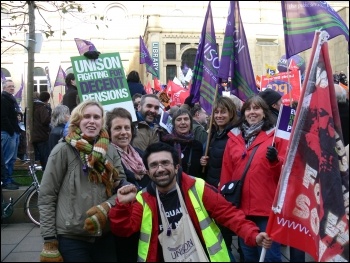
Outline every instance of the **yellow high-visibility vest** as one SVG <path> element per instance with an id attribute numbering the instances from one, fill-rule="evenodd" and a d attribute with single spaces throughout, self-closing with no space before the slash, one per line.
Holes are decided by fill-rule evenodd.
<path id="1" fill-rule="evenodd" d="M 190 188 L 188 193 L 198 219 L 201 230 L 209 257 L 211 262 L 230 262 L 230 259 L 226 245 L 219 229 L 214 220 L 210 218 L 203 204 L 202 200 L 205 182 L 199 178 L 195 178 L 196 181 L 194 186 Z M 138 245 L 138 262 L 145 262 L 148 255 L 152 230 L 152 212 L 150 208 L 143 199 L 141 195 L 142 192 L 146 191 L 146 187 L 142 191 L 137 194 L 136 199 L 143 207 L 143 215 L 140 232 L 140 237 Z"/>

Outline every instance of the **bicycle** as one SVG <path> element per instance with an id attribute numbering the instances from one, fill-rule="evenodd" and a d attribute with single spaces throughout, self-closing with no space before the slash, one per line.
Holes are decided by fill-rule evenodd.
<path id="1" fill-rule="evenodd" d="M 13 207 L 26 195 L 24 203 L 24 211 L 33 223 L 40 226 L 40 218 L 38 204 L 38 197 L 40 184 L 37 176 L 35 172 L 42 169 L 42 167 L 35 164 L 34 165 L 30 164 L 28 167 L 29 170 L 28 173 L 32 178 L 32 182 L 21 195 L 14 200 L 10 196 L 8 203 L 3 200 L 2 205 L 2 218 L 9 218 L 13 213 Z"/>

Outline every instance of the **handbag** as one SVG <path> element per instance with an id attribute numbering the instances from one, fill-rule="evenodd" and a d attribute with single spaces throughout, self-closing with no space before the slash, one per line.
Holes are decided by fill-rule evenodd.
<path id="1" fill-rule="evenodd" d="M 158 238 L 162 248 L 163 257 L 165 262 L 210 262 L 207 256 L 196 231 L 189 215 L 178 184 L 176 184 L 179 200 L 181 205 L 181 209 L 183 214 L 177 225 L 177 229 L 171 229 L 169 233 L 165 230 L 167 225 L 171 227 L 166 216 L 164 209 L 159 198 L 158 189 L 156 189 L 156 193 L 158 206 L 164 231 L 159 234 Z"/>
<path id="2" fill-rule="evenodd" d="M 248 170 L 253 157 L 259 145 L 258 145 L 256 146 L 255 146 L 251 154 L 243 172 L 241 179 L 231 181 L 223 185 L 221 189 L 221 192 L 227 201 L 231 202 L 232 204 L 238 208 L 240 207 L 242 190 L 245 177 Z"/>

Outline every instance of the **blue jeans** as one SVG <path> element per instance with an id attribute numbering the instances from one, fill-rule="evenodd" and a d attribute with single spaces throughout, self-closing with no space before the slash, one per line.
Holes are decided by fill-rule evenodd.
<path id="1" fill-rule="evenodd" d="M 243 252 L 245 262 L 259 262 L 260 257 L 262 249 L 262 247 L 258 246 L 248 246 L 244 243 L 244 239 L 243 239 L 239 237 L 239 240 L 241 248 Z M 266 253 L 264 262 L 282 262 L 281 251 L 281 247 L 279 243 L 275 242 L 273 242 L 271 248 L 266 250 Z M 246 219 L 253 221 L 258 227 L 259 228 L 261 232 L 265 232 L 268 220 L 268 217 L 258 216 L 247 216 Z"/>
<path id="2" fill-rule="evenodd" d="M 106 236 L 98 237 L 94 243 L 87 242 L 85 241 L 58 236 L 59 246 L 59 250 L 65 262 L 117 262 L 117 257 L 116 253 L 114 236 L 109 232 L 104 235 Z"/>
<path id="3" fill-rule="evenodd" d="M 4 177 L 4 184 L 8 184 L 13 182 L 12 173 L 13 175 L 14 164 L 17 158 L 17 154 L 19 142 L 19 133 L 15 133 L 11 136 L 5 131 L 1 131 L 1 144 L 3 151 L 5 166 L 7 170 L 7 175 L 5 179 Z"/>

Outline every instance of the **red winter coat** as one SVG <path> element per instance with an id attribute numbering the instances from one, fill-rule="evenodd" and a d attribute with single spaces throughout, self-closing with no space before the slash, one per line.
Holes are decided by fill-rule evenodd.
<path id="1" fill-rule="evenodd" d="M 240 207 L 246 215 L 253 216 L 269 216 L 274 198 L 281 171 L 282 166 L 288 143 L 288 141 L 280 138 L 275 138 L 275 146 L 278 152 L 278 161 L 271 163 L 266 157 L 267 147 L 272 145 L 273 138 L 275 129 L 273 128 L 268 131 L 261 131 L 257 136 L 250 146 L 246 150 L 245 142 L 240 129 L 236 127 L 231 130 L 228 134 L 229 138 L 226 145 L 223 158 L 221 175 L 220 180 L 220 187 L 230 181 L 240 179 L 253 148 L 257 145 L 259 145 L 252 160 L 244 181 L 242 192 L 241 206 Z"/>
<path id="2" fill-rule="evenodd" d="M 224 199 L 213 186 L 206 184 L 203 195 L 203 203 L 210 217 L 214 219 L 219 224 L 226 226 L 245 239 L 246 244 L 256 246 L 256 237 L 259 232 L 259 230 L 253 222 L 245 220 L 245 216 L 241 211 L 237 209 Z M 115 235 L 127 237 L 140 230 L 143 212 L 143 208 L 141 204 L 136 201 L 128 205 L 121 204 L 116 200 L 116 205 L 110 209 L 109 215 L 111 230 Z M 156 200 L 155 191 L 150 183 L 146 192 L 142 193 L 143 198 L 153 212 L 152 221 L 152 231 L 147 262 L 160 262 L 161 247 L 158 241 L 159 230 L 158 213 L 158 206 Z M 197 178 L 191 177 L 184 173 L 177 176 L 180 176 L 179 184 L 184 198 L 185 203 L 194 226 L 200 239 L 204 243 L 198 220 L 188 194 L 188 190 L 194 185 L 196 179 L 201 180 Z"/>

